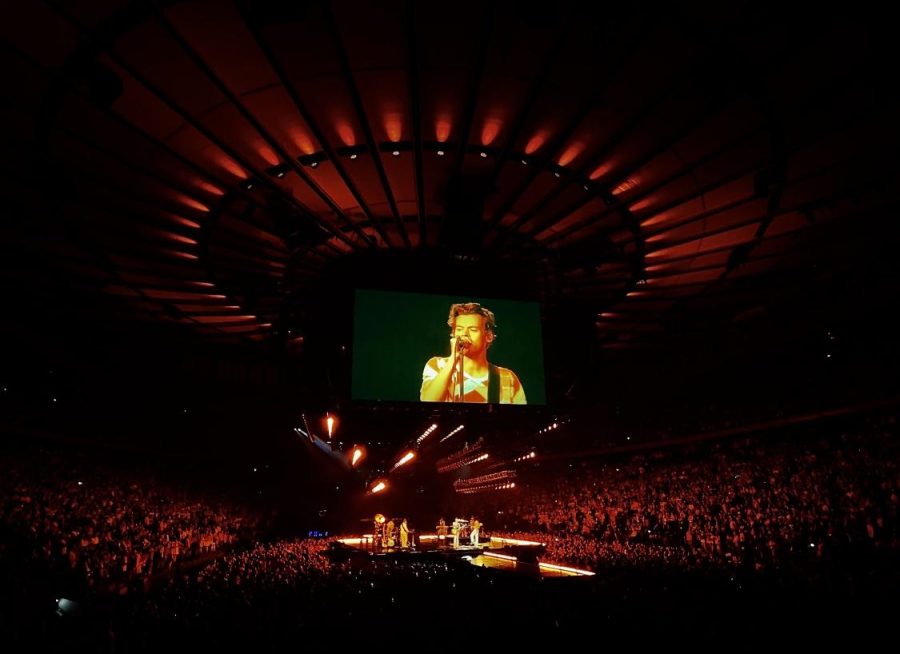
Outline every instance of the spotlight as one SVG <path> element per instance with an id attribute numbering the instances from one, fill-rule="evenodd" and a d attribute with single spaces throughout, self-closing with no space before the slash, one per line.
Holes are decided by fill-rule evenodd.
<path id="1" fill-rule="evenodd" d="M 280 179 L 284 178 L 286 174 L 289 170 L 289 166 L 285 162 L 277 165 L 271 166 L 265 170 L 270 175 Z"/>
<path id="2" fill-rule="evenodd" d="M 312 168 L 316 168 L 320 162 L 325 161 L 327 156 L 322 152 L 316 152 L 311 154 L 298 156 L 297 159 L 302 165 L 311 167 Z"/>
<path id="3" fill-rule="evenodd" d="M 339 156 L 348 157 L 352 160 L 356 160 L 361 155 L 368 151 L 368 145 L 364 144 L 359 145 L 337 147 L 336 152 Z"/>
<path id="4" fill-rule="evenodd" d="M 409 450 L 397 461 L 393 467 L 393 469 L 399 468 L 410 461 L 415 458 L 415 452 Z"/>
<path id="5" fill-rule="evenodd" d="M 361 446 L 355 446 L 351 452 L 350 461 L 351 467 L 356 467 L 365 457 L 365 449 Z"/>

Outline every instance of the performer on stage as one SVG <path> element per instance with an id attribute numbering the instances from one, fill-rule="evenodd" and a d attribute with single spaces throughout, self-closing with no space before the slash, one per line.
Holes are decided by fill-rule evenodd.
<path id="1" fill-rule="evenodd" d="M 441 517 L 437 526 L 436 530 L 438 538 L 439 544 L 441 547 L 445 546 L 446 537 L 448 533 L 448 528 L 443 517 Z"/>
<path id="2" fill-rule="evenodd" d="M 373 549 L 377 549 L 383 547 L 384 539 L 384 530 L 385 516 L 379 513 L 375 515 L 374 520 L 372 545 L 373 543 Z"/>
<path id="3" fill-rule="evenodd" d="M 400 527 L 400 533 L 401 549 L 407 549 L 409 545 L 409 529 L 407 519 L 403 517 Z"/>
<path id="4" fill-rule="evenodd" d="M 470 521 L 470 541 L 471 545 L 475 546 L 479 546 L 479 539 L 481 524 L 477 519 L 473 516 Z"/>
<path id="5" fill-rule="evenodd" d="M 390 519 L 385 526 L 384 535 L 384 546 L 390 548 L 395 546 L 395 542 L 396 530 L 394 520 Z"/>
<path id="6" fill-rule="evenodd" d="M 457 518 L 452 524 L 451 531 L 453 539 L 453 548 L 458 550 L 460 543 L 459 541 L 460 537 L 460 532 L 461 526 Z"/>

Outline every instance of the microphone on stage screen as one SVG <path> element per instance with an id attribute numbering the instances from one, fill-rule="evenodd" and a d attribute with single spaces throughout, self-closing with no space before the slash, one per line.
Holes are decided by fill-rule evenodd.
<path id="1" fill-rule="evenodd" d="M 457 350 L 463 352 L 471 346 L 473 342 L 466 337 L 459 337 L 457 341 Z"/>

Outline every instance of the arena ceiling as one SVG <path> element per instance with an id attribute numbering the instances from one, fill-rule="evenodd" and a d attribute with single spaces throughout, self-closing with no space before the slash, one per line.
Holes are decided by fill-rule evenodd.
<path id="1" fill-rule="evenodd" d="M 842 275 L 879 250 L 894 221 L 898 134 L 891 78 L 883 76 L 894 46 L 877 18 L 847 11 L 811 14 L 752 3 L 690 3 L 666 8 L 566 2 L 150 2 L 45 0 L 18 4 L 3 20 L 4 172 L 6 280 L 40 294 L 64 287 L 105 316 L 178 324 L 211 340 L 267 340 L 335 264 L 358 253 L 376 265 L 380 253 L 449 253 L 457 258 L 532 266 L 545 305 L 569 302 L 590 312 L 601 348 L 628 348 L 656 342 L 675 324 L 741 321 L 818 280 Z"/>

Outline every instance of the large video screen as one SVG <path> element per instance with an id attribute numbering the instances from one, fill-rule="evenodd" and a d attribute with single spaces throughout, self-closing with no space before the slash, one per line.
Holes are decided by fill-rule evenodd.
<path id="1" fill-rule="evenodd" d="M 467 296 L 447 296 L 357 289 L 355 299 L 352 374 L 352 398 L 358 400 L 429 402 L 452 402 L 533 405 L 546 405 L 540 312 L 538 303 Z"/>

